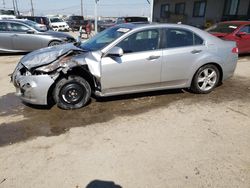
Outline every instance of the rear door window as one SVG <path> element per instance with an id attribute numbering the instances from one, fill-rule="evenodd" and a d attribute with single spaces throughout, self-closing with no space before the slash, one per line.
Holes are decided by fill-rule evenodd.
<path id="1" fill-rule="evenodd" d="M 204 43 L 202 38 L 197 35 L 196 34 L 192 32 L 187 30 L 181 29 L 170 28 L 165 31 L 165 41 L 163 45 L 163 48 L 171 48 L 184 47 L 188 46 L 201 45 Z"/>

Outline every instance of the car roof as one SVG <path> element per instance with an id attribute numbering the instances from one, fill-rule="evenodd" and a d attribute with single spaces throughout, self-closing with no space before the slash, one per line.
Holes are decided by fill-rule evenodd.
<path id="1" fill-rule="evenodd" d="M 141 28 L 145 28 L 162 27 L 178 27 L 180 28 L 193 29 L 191 30 L 195 29 L 200 30 L 197 28 L 189 25 L 181 24 L 164 23 L 160 23 L 150 22 L 152 23 L 146 22 L 132 22 L 130 23 L 125 23 L 117 25 L 117 26 L 126 28 L 131 29 Z"/>
<path id="2" fill-rule="evenodd" d="M 250 24 L 250 21 L 242 21 L 236 20 L 234 21 L 229 21 L 219 22 L 222 23 L 230 23 L 240 25 Z"/>
<path id="3" fill-rule="evenodd" d="M 195 33 L 195 34 L 199 35 L 199 36 L 207 41 L 209 40 L 212 41 L 222 41 L 219 38 L 212 35 L 205 31 L 193 26 L 181 24 L 161 23 L 156 23 L 152 22 L 154 23 L 128 23 L 120 24 L 113 27 L 127 28 L 131 30 L 149 29 L 152 28 L 172 28 L 185 29 Z"/>
<path id="4" fill-rule="evenodd" d="M 18 16 L 18 18 L 46 18 L 48 17 L 42 16 Z"/>
<path id="5" fill-rule="evenodd" d="M 26 23 L 24 22 L 28 20 L 25 19 L 7 19 L 3 20 L 0 20 L 2 22 L 13 22 Z"/>

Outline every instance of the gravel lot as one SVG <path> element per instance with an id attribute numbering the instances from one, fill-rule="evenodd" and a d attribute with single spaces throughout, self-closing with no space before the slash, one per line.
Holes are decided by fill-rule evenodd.
<path id="1" fill-rule="evenodd" d="M 156 92 L 126 96 L 106 98 L 100 101 L 93 99 L 92 103 L 85 108 L 74 111 L 64 111 L 54 107 L 49 109 L 29 107 L 23 104 L 14 95 L 15 90 L 8 76 L 13 70 L 21 55 L 5 56 L 1 55 L 0 60 L 1 71 L 0 79 L 0 188 L 17 188 L 21 187 L 30 188 L 46 188 L 50 187 L 71 188 L 95 188 L 99 186 L 103 188 L 135 188 L 200 187 L 250 188 L 250 182 L 250 56 L 242 56 L 239 60 L 235 76 L 226 82 L 209 95 L 194 95 L 180 90 Z"/>

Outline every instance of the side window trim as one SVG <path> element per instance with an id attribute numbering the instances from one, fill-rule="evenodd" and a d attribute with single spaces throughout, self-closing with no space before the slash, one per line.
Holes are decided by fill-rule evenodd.
<path id="1" fill-rule="evenodd" d="M 166 27 L 161 29 L 164 31 L 162 31 L 163 37 L 162 36 L 163 41 L 161 43 L 162 46 L 161 47 L 162 50 L 174 49 L 178 48 L 182 48 L 196 46 L 205 46 L 205 41 L 201 36 L 196 33 L 195 33 L 191 30 L 185 28 L 173 27 Z M 170 29 L 177 29 L 187 31 L 192 33 L 194 37 L 195 35 L 202 39 L 203 43 L 201 44 L 194 44 L 195 41 L 194 40 L 195 40 L 193 36 L 193 44 L 193 45 L 184 46 L 176 47 L 168 48 L 170 47 L 164 47 L 164 42 L 167 42 L 167 31 Z"/>

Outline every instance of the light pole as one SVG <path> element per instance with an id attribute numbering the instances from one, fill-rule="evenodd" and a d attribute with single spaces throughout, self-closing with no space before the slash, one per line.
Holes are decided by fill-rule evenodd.
<path id="1" fill-rule="evenodd" d="M 3 8 L 5 8 L 5 0 L 3 0 Z"/>
<path id="2" fill-rule="evenodd" d="M 19 11 L 18 7 L 17 0 L 15 0 L 16 13 L 18 15 L 19 15 Z"/>
<path id="3" fill-rule="evenodd" d="M 154 0 L 151 0 L 151 11 L 150 16 L 151 22 L 153 22 L 153 18 L 154 6 Z"/>
<path id="4" fill-rule="evenodd" d="M 97 34 L 97 4 L 99 0 L 95 0 L 95 34 Z"/>
<path id="5" fill-rule="evenodd" d="M 15 4 L 15 0 L 12 0 L 13 4 L 13 8 L 16 15 L 17 13 Z"/>
<path id="6" fill-rule="evenodd" d="M 33 1 L 31 0 L 31 12 L 32 16 L 34 16 L 34 12 Z"/>
<path id="7" fill-rule="evenodd" d="M 81 0 L 81 15 L 83 18 L 83 0 Z"/>

